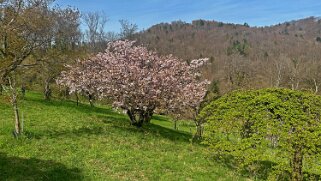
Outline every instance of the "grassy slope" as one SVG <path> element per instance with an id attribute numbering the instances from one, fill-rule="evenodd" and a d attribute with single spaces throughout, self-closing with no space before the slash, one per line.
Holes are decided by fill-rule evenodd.
<path id="1" fill-rule="evenodd" d="M 83 104 L 77 107 L 73 101 L 43 101 L 41 95 L 34 93 L 28 93 L 26 99 L 20 103 L 25 122 L 25 137 L 15 141 L 11 133 L 13 126 L 12 120 L 13 114 L 10 105 L 5 97 L 0 97 L 0 180 L 120 180 L 239 180 L 244 180 L 227 168 L 210 160 L 205 147 L 197 144 L 191 144 L 189 140 L 192 136 L 187 132 L 172 130 L 172 125 L 165 117 L 157 116 L 152 120 L 152 124 L 140 130 L 130 126 L 126 116 L 113 112 L 109 107 L 101 107 L 93 108 Z"/>

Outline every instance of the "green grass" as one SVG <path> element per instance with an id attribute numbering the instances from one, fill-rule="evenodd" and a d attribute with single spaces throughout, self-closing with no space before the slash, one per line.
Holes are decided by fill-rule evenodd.
<path id="1" fill-rule="evenodd" d="M 191 128 L 183 123 L 180 129 L 186 131 L 177 131 L 172 129 L 172 124 L 165 116 L 155 116 L 150 125 L 140 129 L 130 126 L 127 116 L 115 112 L 109 107 L 99 106 L 94 108 L 82 103 L 78 108 L 74 102 L 57 100 L 49 101 L 42 100 L 42 96 L 37 93 L 28 93 L 24 101 L 20 101 L 20 108 L 23 115 L 25 132 L 23 137 L 17 140 L 12 137 L 13 123 L 13 112 L 10 104 L 4 96 L 0 97 L 0 180 L 55 180 L 59 181 L 68 180 L 195 180 L 246 180 L 222 164 L 217 163 L 211 159 L 205 146 L 189 142 L 192 137 L 190 132 Z"/>

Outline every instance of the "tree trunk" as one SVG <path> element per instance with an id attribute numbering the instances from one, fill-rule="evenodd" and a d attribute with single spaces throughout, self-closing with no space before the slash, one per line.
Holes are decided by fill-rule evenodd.
<path id="1" fill-rule="evenodd" d="M 195 122 L 196 126 L 196 132 L 194 136 L 194 139 L 198 140 L 196 139 L 201 139 L 203 134 L 203 124 L 199 122 Z"/>
<path id="2" fill-rule="evenodd" d="M 127 115 L 129 116 L 131 123 L 131 125 L 134 125 L 135 121 L 134 114 L 133 116 L 133 111 L 130 109 L 127 110 Z"/>
<path id="3" fill-rule="evenodd" d="M 141 110 L 139 109 L 128 109 L 127 111 L 127 115 L 129 116 L 131 123 L 131 125 L 138 127 L 142 127 L 144 123 L 149 123 L 152 117 L 154 109 Z"/>
<path id="4" fill-rule="evenodd" d="M 139 129 L 140 128 L 142 127 L 145 120 L 145 112 L 143 111 L 139 111 L 138 114 L 138 121 L 136 125 Z"/>
<path id="5" fill-rule="evenodd" d="M 177 119 L 174 119 L 174 129 L 177 130 Z"/>
<path id="6" fill-rule="evenodd" d="M 94 107 L 94 96 L 93 95 L 88 93 L 88 99 L 91 106 L 92 107 Z"/>
<path id="7" fill-rule="evenodd" d="M 50 86 L 50 80 L 47 79 L 45 82 L 44 92 L 44 96 L 45 100 L 50 100 L 52 92 Z"/>
<path id="8" fill-rule="evenodd" d="M 137 110 L 131 109 L 126 111 L 128 112 L 127 113 L 130 119 L 131 123 L 131 125 L 135 126 L 139 128 L 142 127 L 144 120 L 143 112 L 141 110 Z"/>
<path id="9" fill-rule="evenodd" d="M 77 106 L 79 106 L 79 97 L 77 92 L 75 93 Z"/>
<path id="10" fill-rule="evenodd" d="M 303 174 L 302 170 L 303 164 L 303 158 L 302 147 L 299 145 L 295 145 L 294 148 L 295 149 L 292 160 L 292 181 L 302 181 L 303 179 Z"/>
<path id="11" fill-rule="evenodd" d="M 252 121 L 251 123 L 250 120 L 246 120 L 244 124 L 243 125 L 241 135 L 242 138 L 249 138 L 252 132 L 252 129 L 251 129 L 253 125 Z"/>
<path id="12" fill-rule="evenodd" d="M 203 126 L 204 120 L 200 119 L 197 118 L 197 116 L 200 112 L 201 111 L 200 107 L 198 108 L 194 108 L 194 111 L 195 115 L 193 117 L 195 118 L 193 119 L 196 125 L 196 132 L 193 138 L 194 140 L 198 140 L 202 139 L 204 128 Z M 204 101 L 204 96 L 203 99 Z"/>
<path id="13" fill-rule="evenodd" d="M 14 122 L 15 128 L 13 133 L 15 137 L 18 137 L 22 132 L 22 128 L 20 120 L 18 105 L 17 100 L 17 96 L 15 84 L 16 83 L 12 83 L 10 77 L 9 79 L 9 83 L 11 90 L 11 100 L 12 104 L 15 117 L 15 121 Z"/>
<path id="14" fill-rule="evenodd" d="M 151 108 L 147 109 L 144 113 L 143 111 L 143 122 L 148 123 L 150 123 L 151 120 L 153 115 L 154 111 L 155 108 Z"/>
<path id="15" fill-rule="evenodd" d="M 0 95 L 4 94 L 3 93 L 3 86 L 0 82 Z"/>
<path id="16" fill-rule="evenodd" d="M 281 78 L 281 67 L 277 65 L 277 78 L 276 82 L 275 87 L 279 87 L 280 86 Z"/>
<path id="17" fill-rule="evenodd" d="M 22 98 L 23 100 L 25 98 L 26 88 L 25 84 L 22 84 L 21 88 Z"/>
<path id="18" fill-rule="evenodd" d="M 16 135 L 20 135 L 22 133 L 22 129 L 20 120 L 19 111 L 18 107 L 17 100 L 15 93 L 13 93 L 12 96 L 12 103 L 15 116 L 15 133 Z"/>
<path id="19" fill-rule="evenodd" d="M 313 79 L 315 90 L 315 92 L 313 93 L 317 94 L 318 93 L 318 89 L 319 87 L 317 83 L 316 79 Z"/>
<path id="20" fill-rule="evenodd" d="M 63 91 L 63 95 L 65 100 L 69 100 L 69 96 L 70 96 L 69 92 L 69 88 L 67 86 Z"/>

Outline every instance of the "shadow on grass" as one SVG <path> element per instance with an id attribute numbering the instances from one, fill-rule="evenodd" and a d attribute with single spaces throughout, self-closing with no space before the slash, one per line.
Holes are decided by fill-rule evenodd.
<path id="1" fill-rule="evenodd" d="M 162 115 L 153 115 L 153 119 L 155 120 L 167 122 L 168 120 L 168 118 Z"/>
<path id="2" fill-rule="evenodd" d="M 96 117 L 103 121 L 103 123 L 108 124 L 126 126 L 130 125 L 130 122 L 128 117 L 123 115 L 113 115 L 108 114 L 104 115 L 99 115 Z"/>
<path id="3" fill-rule="evenodd" d="M 46 161 L 33 158 L 29 159 L 16 157 L 10 157 L 0 152 L 0 180 L 31 180 L 29 181 L 37 180 L 56 181 L 60 180 L 69 181 L 74 181 L 83 180 L 83 176 L 81 172 L 78 168 L 68 169 L 65 165 L 51 161 Z"/>
<path id="4" fill-rule="evenodd" d="M 108 115 L 107 118 L 102 121 L 107 124 L 112 124 L 112 127 L 121 130 L 129 132 L 146 134 L 146 133 L 150 134 L 154 136 L 159 136 L 166 139 L 176 142 L 189 142 L 192 137 L 192 135 L 188 133 L 182 131 L 178 131 L 168 128 L 158 125 L 152 123 L 146 124 L 141 128 L 138 128 L 134 126 L 130 125 L 128 118 L 124 118 L 120 121 L 115 121 L 108 119 Z"/>
<path id="5" fill-rule="evenodd" d="M 168 139 L 172 141 L 176 141 L 189 142 L 192 137 L 192 135 L 188 133 L 182 131 L 178 131 L 153 124 L 149 124 L 146 129 L 148 129 L 148 131 L 154 134 L 156 134 L 162 136 L 164 138 Z"/>
<path id="6" fill-rule="evenodd" d="M 89 105 L 80 103 L 77 107 L 76 102 L 69 100 L 55 100 L 47 101 L 40 98 L 34 97 L 27 97 L 26 100 L 34 102 L 48 106 L 62 106 L 70 110 L 76 110 L 81 112 L 90 114 L 93 113 L 97 113 L 95 116 L 104 123 L 109 125 L 114 128 L 119 129 L 126 131 L 141 133 L 150 133 L 168 139 L 172 141 L 178 141 L 189 142 L 192 137 L 188 132 L 178 131 L 158 125 L 150 123 L 151 124 L 147 124 L 142 128 L 138 128 L 131 126 L 127 115 L 120 114 L 116 112 L 109 108 L 92 107 Z M 49 137 L 54 137 L 66 135 L 75 135 L 79 136 L 84 135 L 95 135 L 106 134 L 105 127 L 103 126 L 99 127 L 97 126 L 89 128 L 87 127 L 80 128 L 70 131 L 55 132 L 49 133 Z M 168 122 L 167 118 L 163 116 L 155 115 L 154 114 L 153 119 L 162 122 Z"/>
<path id="7" fill-rule="evenodd" d="M 90 135 L 106 135 L 110 134 L 111 130 L 110 129 L 136 134 L 139 136 L 144 135 L 149 135 L 153 137 L 161 137 L 170 140 L 174 142 L 189 142 L 192 137 L 191 135 L 185 132 L 177 131 L 168 128 L 153 124 L 152 123 L 144 125 L 144 127 L 140 128 L 130 125 L 128 118 L 120 116 L 116 116 L 116 117 L 108 115 L 105 116 L 101 115 L 96 116 L 105 124 L 98 125 L 94 125 L 84 126 L 76 129 L 63 131 L 54 131 L 46 133 L 46 136 L 51 138 L 62 137 L 71 137 L 75 136 L 78 137 L 82 137 Z"/>
<path id="8" fill-rule="evenodd" d="M 28 96 L 24 99 L 30 102 L 33 102 L 44 105 L 45 106 L 52 106 L 59 107 L 61 106 L 68 109 L 69 110 L 74 110 L 85 113 L 92 113 L 103 114 L 118 115 L 118 113 L 113 111 L 111 108 L 104 108 L 93 106 L 88 105 L 90 104 L 79 103 L 78 107 L 77 104 L 75 101 L 71 100 L 54 100 L 56 99 L 50 100 L 45 100 L 40 98 L 34 97 L 28 97 Z"/>
<path id="9" fill-rule="evenodd" d="M 275 174 L 274 171 L 274 167 L 276 167 L 277 163 L 267 160 L 259 160 L 255 161 L 248 165 L 244 167 L 238 167 L 238 163 L 234 157 L 230 155 L 215 155 L 211 158 L 213 159 L 213 163 L 218 163 L 223 166 L 229 169 L 230 170 L 238 171 L 242 176 L 254 178 L 254 180 L 268 180 L 269 175 L 271 174 Z M 304 181 L 317 181 L 321 179 L 321 175 L 316 174 L 307 172 L 303 172 L 304 176 Z M 275 175 L 278 179 L 279 180 L 291 180 L 291 175 L 288 170 L 284 170 L 282 173 L 282 171 L 277 174 L 279 175 Z"/>
<path id="10" fill-rule="evenodd" d="M 86 136 L 95 135 L 95 136 L 107 134 L 107 132 L 103 127 L 95 126 L 93 127 L 83 127 L 71 130 L 57 131 L 51 131 L 42 136 L 45 136 L 51 138 L 59 138 L 68 137 L 66 138 L 76 137 L 80 138 Z"/>
<path id="11" fill-rule="evenodd" d="M 213 162 L 219 163 L 221 165 L 231 170 L 233 170 L 240 173 L 242 176 L 254 178 L 254 180 L 267 180 L 269 175 L 273 170 L 273 167 L 276 166 L 276 163 L 269 161 L 256 161 L 251 164 L 248 165 L 243 167 L 238 167 L 239 163 L 238 162 L 233 156 L 229 155 L 213 155 L 212 160 L 213 158 Z"/>
<path id="12" fill-rule="evenodd" d="M 136 128 L 138 127 L 131 126 L 128 118 L 124 116 L 119 116 L 115 117 L 113 116 L 107 115 L 105 116 L 98 116 L 103 122 L 110 125 L 114 128 L 129 132 L 138 133 L 145 133 L 143 134 L 149 133 L 155 136 L 160 136 L 166 139 L 168 139 L 172 141 L 176 141 L 189 142 L 192 137 L 190 134 L 182 131 L 178 131 L 158 125 L 152 123 L 146 124 L 141 128 Z M 157 118 L 163 116 L 153 116 L 153 119 Z M 167 121 L 167 120 L 163 118 L 162 120 L 158 119 L 158 121 Z"/>
<path id="13" fill-rule="evenodd" d="M 258 160 L 260 161 L 256 161 L 250 165 L 249 165 L 241 171 L 241 174 L 245 176 L 251 176 L 261 180 L 267 180 L 269 176 L 273 171 L 273 167 L 277 165 L 276 163 L 271 161 L 265 160 Z M 284 177 L 287 175 L 280 175 L 278 178 L 281 180 L 288 180 L 291 178 Z"/>

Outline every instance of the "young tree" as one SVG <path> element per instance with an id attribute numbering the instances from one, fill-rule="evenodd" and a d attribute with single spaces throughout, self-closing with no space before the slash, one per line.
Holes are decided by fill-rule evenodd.
<path id="1" fill-rule="evenodd" d="M 67 72 L 63 72 L 62 76 L 57 81 L 58 84 L 68 86 L 71 92 L 77 92 L 84 91 L 96 94 L 101 98 L 107 98 L 113 101 L 113 105 L 126 110 L 132 125 L 140 127 L 145 123 L 149 122 L 156 108 L 168 110 L 172 110 L 176 107 L 183 107 L 187 105 L 195 106 L 190 97 L 202 97 L 206 91 L 205 86 L 208 81 L 198 81 L 194 65 L 190 66 L 186 63 L 172 56 L 159 56 L 156 52 L 148 51 L 144 46 L 134 46 L 134 42 L 125 40 L 108 43 L 108 47 L 104 53 L 100 53 L 86 61 L 80 62 L 78 66 L 73 67 Z"/>
<path id="2" fill-rule="evenodd" d="M 184 95 L 176 100 L 172 103 L 175 106 L 168 106 L 173 109 L 169 109 L 169 114 L 173 116 L 175 120 L 175 128 L 177 119 L 182 118 L 193 120 L 196 126 L 196 131 L 194 136 L 195 140 L 201 138 L 203 133 L 203 123 L 204 123 L 201 119 L 197 119 L 197 116 L 199 113 L 205 100 L 205 97 L 210 94 L 210 90 L 208 90 L 208 86 L 209 82 L 205 80 L 206 81 L 197 81 L 191 82 L 183 88 Z M 198 59 L 195 59 L 190 62 L 189 66 L 191 71 L 194 75 L 197 80 L 201 79 L 200 68 L 207 64 L 209 59 L 207 58 L 202 58 Z"/>
<path id="3" fill-rule="evenodd" d="M 271 162 L 273 172 L 269 175 L 270 179 L 299 181 L 303 180 L 303 173 L 308 176 L 314 175 L 320 175 L 321 141 L 320 143 L 321 129 L 320 115 L 321 109 L 321 97 L 313 94 L 287 89 L 261 89 L 263 90 L 245 91 L 236 91 L 222 97 L 205 107 L 201 112 L 200 116 L 207 120 L 205 139 L 205 144 L 209 145 L 212 150 L 220 156 L 231 156 L 240 162 L 242 166 L 248 166 L 253 169 L 259 164 L 266 161 Z"/>
<path id="4" fill-rule="evenodd" d="M 14 108 L 15 116 L 15 135 L 20 135 L 21 131 L 19 115 L 16 92 L 15 91 L 15 71 L 20 67 L 24 66 L 22 63 L 30 57 L 34 51 L 48 43 L 53 22 L 50 13 L 49 4 L 53 1 L 49 0 L 18 0 L 16 1 L 6 0 L 1 2 L 0 13 L 1 11 L 0 22 L 0 86 L 5 84 L 10 85 L 12 96 L 12 104 Z"/>
<path id="5" fill-rule="evenodd" d="M 80 14 L 78 10 L 70 8 L 62 9 L 58 7 L 54 9 L 51 13 L 55 23 L 51 33 L 51 41 L 37 50 L 34 56 L 40 62 L 38 67 L 38 71 L 43 83 L 44 91 L 44 98 L 48 101 L 51 97 L 51 85 L 64 68 L 64 64 L 69 63 L 67 62 L 71 60 L 75 60 L 83 54 L 82 52 L 86 53 L 86 51 L 83 51 L 80 44 L 80 40 L 81 34 L 79 26 L 80 26 Z"/>

